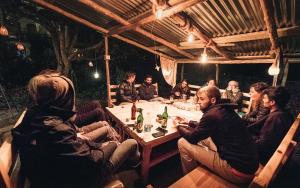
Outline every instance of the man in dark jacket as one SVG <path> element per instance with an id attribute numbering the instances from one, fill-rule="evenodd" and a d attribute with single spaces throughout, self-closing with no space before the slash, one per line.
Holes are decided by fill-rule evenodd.
<path id="1" fill-rule="evenodd" d="M 13 143 L 20 152 L 21 166 L 22 170 L 29 179 L 32 187 L 42 187 L 46 188 L 55 187 L 93 187 L 101 185 L 107 176 L 113 173 L 127 160 L 135 161 L 139 158 L 139 154 L 136 141 L 131 139 L 127 140 L 118 146 L 116 142 L 111 142 L 97 143 L 78 137 L 75 126 L 73 122 L 75 118 L 75 94 L 73 84 L 68 78 L 58 75 L 38 75 L 31 79 L 28 86 L 28 90 L 32 105 L 28 109 L 20 125 L 13 130 Z"/>
<path id="2" fill-rule="evenodd" d="M 136 74 L 133 72 L 127 72 L 125 75 L 125 79 L 120 83 L 119 88 L 117 92 L 117 99 L 118 103 L 127 102 L 135 102 L 133 101 L 137 100 L 138 96 L 135 86 L 135 82 Z"/>
<path id="3" fill-rule="evenodd" d="M 191 92 L 186 79 L 183 80 L 174 87 L 171 92 L 171 97 L 173 97 L 175 99 L 183 99 L 185 96 L 185 99 L 189 99 L 191 95 Z"/>
<path id="4" fill-rule="evenodd" d="M 177 127 L 179 132 L 183 137 L 178 142 L 178 146 L 181 158 L 182 166 L 184 173 L 187 173 L 197 166 L 198 162 L 207 167 L 224 178 L 234 183 L 249 183 L 252 179 L 254 174 L 258 167 L 258 157 L 257 150 L 254 143 L 246 129 L 243 125 L 243 123 L 239 116 L 234 112 L 232 104 L 228 104 L 220 102 L 220 94 L 219 89 L 213 86 L 207 86 L 200 89 L 198 93 L 197 92 L 199 98 L 198 102 L 203 113 L 201 120 L 197 122 L 181 120 L 180 123 L 186 123 L 186 126 L 180 125 Z"/>
<path id="5" fill-rule="evenodd" d="M 258 127 L 262 127 L 258 135 L 252 133 L 259 150 L 260 162 L 264 165 L 269 160 L 276 149 L 289 129 L 292 123 L 292 115 L 284 110 L 285 106 L 289 100 L 289 94 L 287 90 L 283 87 L 270 87 L 263 92 L 263 104 L 266 108 L 270 109 L 270 114 L 255 123 L 255 125 L 251 125 L 249 128 L 251 132 L 251 126 Z"/>
<path id="6" fill-rule="evenodd" d="M 145 78 L 143 85 L 142 83 L 138 90 L 139 91 L 139 95 L 140 99 L 145 100 L 150 100 L 158 96 L 157 92 L 157 88 L 153 85 L 152 84 L 152 76 L 150 75 L 146 75 Z"/>

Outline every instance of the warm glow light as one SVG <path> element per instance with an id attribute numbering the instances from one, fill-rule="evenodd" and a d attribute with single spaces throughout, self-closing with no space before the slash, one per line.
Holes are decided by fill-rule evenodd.
<path id="1" fill-rule="evenodd" d="M 280 68 L 274 63 L 269 67 L 268 71 L 269 75 L 274 76 L 274 75 L 278 75 L 280 71 Z"/>
<path id="2" fill-rule="evenodd" d="M 159 7 L 156 9 L 156 18 L 159 20 L 161 20 L 163 16 L 163 9 Z"/>
<path id="3" fill-rule="evenodd" d="M 99 78 L 99 73 L 96 71 L 94 74 L 94 78 L 97 79 Z"/>
<path id="4" fill-rule="evenodd" d="M 1 26 L 0 29 L 0 35 L 4 36 L 8 36 L 8 31 L 6 27 L 5 26 Z"/>
<path id="5" fill-rule="evenodd" d="M 206 52 L 206 48 L 205 46 L 203 53 L 201 54 L 201 58 L 200 59 L 201 63 L 206 63 L 208 59 L 208 57 Z"/>
<path id="6" fill-rule="evenodd" d="M 158 71 L 160 70 L 160 68 L 156 63 L 155 69 Z"/>
<path id="7" fill-rule="evenodd" d="M 20 42 L 19 42 L 15 44 L 17 45 L 16 46 L 17 50 L 21 51 L 25 49 L 24 45 Z"/>
<path id="8" fill-rule="evenodd" d="M 89 61 L 88 65 L 90 66 L 88 67 L 93 67 L 93 62 L 91 61 Z"/>
<path id="9" fill-rule="evenodd" d="M 189 33 L 188 38 L 188 42 L 191 43 L 194 41 L 194 35 L 191 33 Z"/>

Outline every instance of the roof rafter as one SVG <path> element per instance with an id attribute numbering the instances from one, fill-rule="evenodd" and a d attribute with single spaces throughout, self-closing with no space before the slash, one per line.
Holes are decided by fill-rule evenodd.
<path id="1" fill-rule="evenodd" d="M 108 30 L 99 26 L 96 25 L 88 21 L 70 13 L 50 3 L 46 2 L 42 0 L 34 0 L 32 1 L 38 4 L 40 4 L 39 5 L 52 10 L 69 18 L 70 19 L 80 23 L 84 25 L 102 33 L 107 34 L 108 32 Z M 169 56 L 165 54 L 154 50 L 150 48 L 131 40 L 126 38 L 119 35 L 113 35 L 112 37 L 116 38 L 125 42 L 133 45 L 143 49 L 151 53 L 168 58 L 174 60 L 174 58 Z"/>
<path id="2" fill-rule="evenodd" d="M 119 34 L 128 30 L 131 30 L 135 28 L 146 24 L 152 22 L 156 20 L 156 16 L 153 14 L 152 14 L 147 17 L 142 17 L 136 18 L 135 22 L 132 23 L 127 25 L 121 26 L 111 27 L 113 28 L 109 29 L 109 35 L 118 34 Z M 199 3 L 200 3 L 207 0 L 188 0 L 179 3 L 173 6 L 171 6 L 164 10 L 163 15 L 162 13 L 162 18 L 169 17 L 186 9 L 187 8 Z"/>
<path id="3" fill-rule="evenodd" d="M 175 51 L 184 56 L 192 59 L 195 58 L 193 55 L 185 51 L 178 48 L 177 45 L 173 44 L 174 43 L 169 42 L 164 39 L 152 34 L 145 30 L 139 27 L 135 27 L 134 30 L 139 33 L 166 46 L 170 48 Z M 79 0 L 80 3 L 85 4 L 85 5 L 102 14 L 104 14 L 109 17 L 115 20 L 124 25 L 129 25 L 130 23 L 130 22 L 121 17 L 117 15 L 111 11 L 103 7 L 91 0 Z"/>

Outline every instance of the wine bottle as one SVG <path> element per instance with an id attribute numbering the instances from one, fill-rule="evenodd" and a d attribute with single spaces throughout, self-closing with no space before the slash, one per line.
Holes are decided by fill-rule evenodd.
<path id="1" fill-rule="evenodd" d="M 142 109 L 139 109 L 139 114 L 137 118 L 137 124 L 136 129 L 138 133 L 141 133 L 143 130 L 143 124 L 144 118 L 142 113 Z"/>
<path id="2" fill-rule="evenodd" d="M 137 110 L 135 102 L 134 101 L 131 109 L 131 120 L 135 120 L 136 118 L 136 112 Z"/>
<path id="3" fill-rule="evenodd" d="M 162 121 L 163 119 L 162 124 L 162 128 L 166 128 L 167 126 L 168 116 L 167 107 L 166 105 L 164 111 L 162 115 Z"/>

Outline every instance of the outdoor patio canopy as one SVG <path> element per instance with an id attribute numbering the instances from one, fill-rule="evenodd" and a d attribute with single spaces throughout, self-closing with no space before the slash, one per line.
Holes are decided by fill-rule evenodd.
<path id="1" fill-rule="evenodd" d="M 220 64 L 236 64 L 265 63 L 285 65 L 285 71 L 286 75 L 288 71 L 288 63 L 295 63 L 300 62 L 300 13 L 295 10 L 300 10 L 300 2 L 293 0 L 178 0 L 80 0 L 76 1 L 64 0 L 55 1 L 51 0 L 34 0 L 32 1 L 45 8 L 50 9 L 87 26 L 104 34 L 106 45 L 106 54 L 105 54 L 108 91 L 109 95 L 109 66 L 108 37 L 113 37 L 165 58 L 175 61 L 175 63 L 199 63 L 199 57 L 205 47 L 209 58 L 207 63 Z M 194 38 L 193 42 L 186 41 L 191 34 Z"/>

